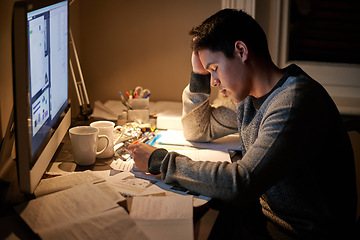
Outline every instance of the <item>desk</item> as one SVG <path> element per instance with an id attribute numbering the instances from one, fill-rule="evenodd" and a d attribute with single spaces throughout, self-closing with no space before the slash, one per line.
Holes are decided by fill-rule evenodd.
<path id="1" fill-rule="evenodd" d="M 67 133 L 47 170 L 54 169 L 55 164 L 61 171 L 73 171 L 71 170 L 79 171 L 90 170 L 94 171 L 111 170 L 110 166 L 109 166 L 113 159 L 112 158 L 106 159 L 97 159 L 94 165 L 87 167 L 80 167 L 75 165 L 69 137 Z M 16 236 L 21 239 L 39 239 L 11 207 L 11 205 L 2 206 L 2 208 L 0 218 L 0 239 L 4 239 Z M 206 239 L 209 233 L 217 215 L 217 211 L 208 211 L 208 207 L 205 205 L 194 209 L 194 227 L 195 239 Z M 73 123 L 72 126 L 79 125 L 89 125 L 91 122 L 99 119 L 90 119 L 90 121 Z"/>

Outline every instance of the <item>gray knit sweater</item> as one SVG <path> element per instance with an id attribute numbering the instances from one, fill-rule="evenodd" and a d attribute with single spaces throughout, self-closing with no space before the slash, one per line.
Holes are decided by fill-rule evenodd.
<path id="1" fill-rule="evenodd" d="M 268 229 L 274 239 L 289 236 L 298 239 L 327 239 L 340 237 L 349 232 L 355 221 L 356 199 L 355 170 L 352 149 L 347 133 L 343 127 L 340 115 L 334 103 L 322 86 L 307 75 L 297 65 L 292 65 L 285 69 L 285 74 L 269 94 L 257 99 L 249 96 L 237 106 L 237 120 L 233 117 L 231 104 L 225 107 L 214 109 L 209 105 L 209 91 L 186 88 L 183 95 L 184 107 L 183 126 L 188 130 L 185 134 L 191 140 L 209 141 L 232 132 L 235 120 L 238 127 L 243 158 L 234 163 L 220 162 L 194 161 L 175 152 L 168 152 L 163 149 L 156 150 L 149 159 L 149 170 L 152 174 L 161 172 L 163 181 L 169 184 L 178 184 L 192 191 L 238 206 L 242 206 L 257 198 L 260 202 L 263 214 L 267 217 L 269 225 L 274 227 Z M 201 85 L 202 78 L 193 73 L 190 84 L 197 81 Z M 216 117 L 222 115 L 224 123 Z"/>

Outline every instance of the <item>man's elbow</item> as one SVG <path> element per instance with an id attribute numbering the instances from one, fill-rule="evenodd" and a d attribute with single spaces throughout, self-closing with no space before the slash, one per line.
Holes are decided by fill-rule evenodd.
<path id="1" fill-rule="evenodd" d="M 183 131 L 185 139 L 188 141 L 201 142 L 210 142 L 212 139 L 210 137 L 203 133 L 197 131 L 191 130 L 193 131 L 184 129 Z"/>

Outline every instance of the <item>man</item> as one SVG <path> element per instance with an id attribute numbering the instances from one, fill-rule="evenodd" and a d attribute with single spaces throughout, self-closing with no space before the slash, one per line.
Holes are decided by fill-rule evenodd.
<path id="1" fill-rule="evenodd" d="M 356 192 L 354 163 L 351 145 L 337 108 L 323 87 L 295 65 L 291 65 L 284 69 L 280 69 L 273 64 L 269 53 L 265 34 L 256 21 L 244 12 L 230 9 L 220 11 L 204 21 L 201 25 L 192 29 L 193 41 L 193 72 L 190 84 L 183 94 L 184 108 L 183 127 L 193 129 L 193 139 L 208 141 L 234 131 L 233 124 L 225 124 L 218 122 L 208 101 L 211 85 L 219 88 L 220 93 L 237 103 L 237 121 L 242 153 L 242 159 L 232 163 L 224 162 L 196 162 L 175 152 L 170 152 L 144 144 L 134 144 L 130 146 L 136 165 L 141 171 L 160 174 L 165 183 L 178 184 L 192 191 L 209 196 L 238 213 L 248 205 L 256 201 L 261 204 L 262 215 L 266 220 L 265 225 L 261 225 L 262 221 L 254 221 L 250 226 L 240 214 L 232 218 L 236 223 L 229 221 L 231 233 L 223 231 L 223 236 L 238 237 L 258 237 L 262 239 L 339 239 L 351 233 L 355 222 L 356 206 Z M 231 114 L 231 107 L 225 107 L 223 113 L 225 120 L 227 113 Z M 202 130 L 208 134 L 201 135 Z"/>

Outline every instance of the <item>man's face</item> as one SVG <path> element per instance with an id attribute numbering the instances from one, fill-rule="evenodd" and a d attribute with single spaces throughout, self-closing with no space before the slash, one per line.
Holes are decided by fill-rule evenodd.
<path id="1" fill-rule="evenodd" d="M 199 50 L 199 57 L 201 62 L 206 70 L 210 72 L 211 76 L 211 86 L 217 86 L 222 94 L 229 97 L 236 102 L 240 102 L 246 98 L 249 94 L 251 85 L 250 84 L 250 80 L 247 74 L 245 63 L 241 59 L 236 53 L 233 59 L 229 59 L 221 52 L 213 52 L 207 49 Z"/>

